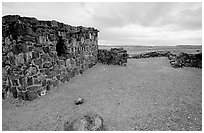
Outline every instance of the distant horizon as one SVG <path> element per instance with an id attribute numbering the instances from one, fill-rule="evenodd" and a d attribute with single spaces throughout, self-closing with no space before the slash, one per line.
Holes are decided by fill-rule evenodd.
<path id="1" fill-rule="evenodd" d="M 160 47 L 165 46 L 163 47 L 168 46 L 166 47 L 171 46 L 202 46 L 202 44 L 185 44 L 171 45 L 123 45 L 109 44 L 97 44 L 100 46 L 130 46 L 128 47 L 134 46 L 132 47 L 136 46 L 141 47 L 156 46 L 162 46 Z"/>

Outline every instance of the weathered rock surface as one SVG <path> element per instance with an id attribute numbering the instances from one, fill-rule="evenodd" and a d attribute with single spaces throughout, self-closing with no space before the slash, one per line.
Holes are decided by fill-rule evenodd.
<path id="1" fill-rule="evenodd" d="M 93 113 L 89 113 L 85 115 L 75 119 L 76 120 L 74 120 L 70 122 L 65 122 L 64 126 L 64 130 L 67 131 L 100 131 L 104 130 L 103 119 L 99 114 Z"/>

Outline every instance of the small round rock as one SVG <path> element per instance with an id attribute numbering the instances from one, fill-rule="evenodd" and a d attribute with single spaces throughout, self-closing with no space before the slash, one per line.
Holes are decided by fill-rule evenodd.
<path id="1" fill-rule="evenodd" d="M 80 104 L 84 103 L 84 99 L 80 97 L 80 99 L 79 97 L 76 101 L 75 99 L 75 103 L 76 105 L 80 105 Z"/>

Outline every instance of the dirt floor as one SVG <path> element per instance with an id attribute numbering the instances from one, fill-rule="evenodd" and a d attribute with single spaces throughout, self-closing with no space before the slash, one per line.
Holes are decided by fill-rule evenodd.
<path id="1" fill-rule="evenodd" d="M 95 112 L 99 114 L 103 117 L 106 130 L 202 130 L 202 69 L 190 68 L 180 68 L 176 69 L 171 66 L 168 59 L 164 57 L 158 58 L 134 59 L 128 60 L 128 63 L 126 67 L 122 66 L 105 65 L 99 64 L 86 71 L 83 75 L 79 75 L 57 88 L 53 88 L 48 94 L 31 102 L 21 102 L 13 100 L 2 101 L 2 130 L 63 130 L 64 122 L 79 116 L 87 112 Z M 78 97 L 82 97 L 85 99 L 85 103 L 81 105 L 75 105 L 74 102 Z"/>

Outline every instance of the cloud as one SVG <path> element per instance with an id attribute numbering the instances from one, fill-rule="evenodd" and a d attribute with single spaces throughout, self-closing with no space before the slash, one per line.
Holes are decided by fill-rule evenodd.
<path id="1" fill-rule="evenodd" d="M 99 42 L 105 43 L 139 45 L 147 45 L 153 43 L 156 45 L 168 44 L 189 43 L 202 43 L 202 2 L 190 2 L 192 3 L 184 2 L 164 2 L 166 3 L 158 2 L 152 2 L 154 3 L 146 2 L 145 3 L 139 2 L 123 2 L 113 3 L 115 2 L 99 3 L 93 3 L 95 2 L 87 3 L 82 2 L 78 3 L 70 3 L 72 2 L 64 3 L 60 2 L 50 3 L 34 3 L 36 2 L 28 3 L 23 2 L 13 3 L 7 3 L 3 2 L 2 6 L 3 10 L 3 15 L 10 14 L 18 14 L 22 16 L 30 16 L 38 18 L 36 19 L 49 20 L 56 20 L 68 24 L 77 26 L 78 25 L 88 26 L 93 27 L 99 29 Z"/>
<path id="2" fill-rule="evenodd" d="M 100 6 L 93 6 L 97 7 L 92 14 L 92 21 L 96 24 L 98 24 L 101 30 L 100 34 L 100 38 L 108 42 L 126 44 L 147 44 L 152 43 L 160 45 L 164 44 L 175 45 L 179 43 L 202 43 L 202 8 L 201 3 L 130 3 L 110 4 L 106 5 L 107 4 L 100 4 Z M 91 6 L 86 6 L 89 8 Z"/>
<path id="3" fill-rule="evenodd" d="M 200 4 L 196 3 L 184 3 L 186 4 L 180 3 L 127 3 L 103 3 L 99 5 L 94 5 L 94 11 L 92 9 L 92 20 L 96 23 L 106 27 L 122 27 L 131 24 L 140 25 L 146 27 L 157 26 L 159 27 L 169 25 L 176 25 L 180 26 L 184 25 L 185 28 L 196 29 L 201 28 L 202 22 L 202 13 L 201 2 Z M 193 9 L 189 8 L 184 8 L 185 6 L 187 7 L 192 4 Z M 88 6 L 85 6 L 85 8 L 91 8 L 92 4 Z M 182 10 L 179 10 L 179 6 Z M 196 6 L 197 8 L 194 7 Z M 176 8 L 177 10 L 174 9 Z"/>

